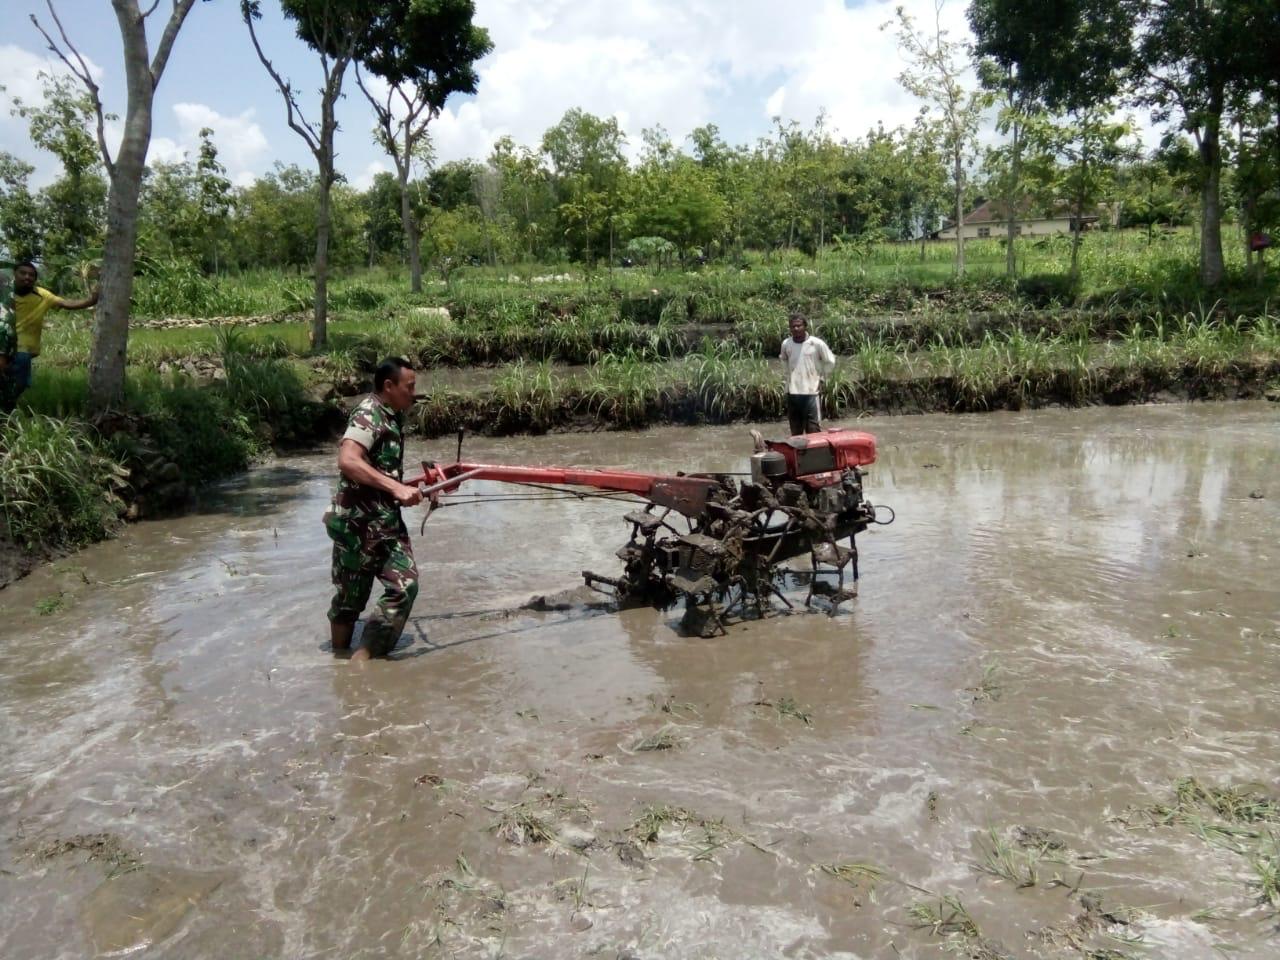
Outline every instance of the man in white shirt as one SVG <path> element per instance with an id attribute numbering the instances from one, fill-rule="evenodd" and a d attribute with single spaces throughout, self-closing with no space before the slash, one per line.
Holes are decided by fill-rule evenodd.
<path id="1" fill-rule="evenodd" d="M 782 342 L 780 356 L 787 366 L 787 412 L 792 436 L 821 431 L 819 396 L 822 380 L 834 370 L 835 357 L 826 343 L 819 338 L 808 334 L 806 317 L 794 313 L 788 320 L 790 337 Z"/>

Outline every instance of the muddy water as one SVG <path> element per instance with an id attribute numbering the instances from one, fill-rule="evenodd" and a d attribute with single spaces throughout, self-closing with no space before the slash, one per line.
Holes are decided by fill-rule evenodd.
<path id="1" fill-rule="evenodd" d="M 511 612 L 527 596 L 573 585 L 584 566 L 607 573 L 624 531 L 618 503 L 502 501 L 440 510 L 417 543 L 425 588 L 395 663 L 334 662 L 322 645 L 328 554 L 319 519 L 332 482 L 328 454 L 269 465 L 211 495 L 194 515 L 140 526 L 4 590 L 0 664 L 0 957 L 307 957 L 932 957 L 944 955 L 948 930 L 920 926 L 921 910 L 954 896 L 974 922 L 965 945 L 975 956 L 1078 957 L 1095 948 L 1148 957 L 1276 956 L 1276 915 L 1256 905 L 1248 858 L 1182 824 L 1154 825 L 1140 810 L 1168 801 L 1180 776 L 1216 786 L 1254 781 L 1275 796 L 1280 738 L 1280 409 L 1258 403 L 867 420 L 882 446 L 868 491 L 897 510 L 898 522 L 864 537 L 862 595 L 838 615 L 777 616 L 708 640 L 682 635 L 677 610 Z M 471 442 L 473 459 L 629 465 L 654 469 L 742 469 L 748 444 L 745 427 Z M 1015 866 L 1041 850 L 1033 885 L 1023 887 L 981 869 L 990 830 L 1008 843 Z M 833 878 L 821 865 L 856 863 L 884 872 L 874 889 Z M 632 828 L 649 807 L 683 811 Z"/>

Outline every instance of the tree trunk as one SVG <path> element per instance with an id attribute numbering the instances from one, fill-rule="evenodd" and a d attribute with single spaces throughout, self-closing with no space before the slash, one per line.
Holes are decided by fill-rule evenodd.
<path id="1" fill-rule="evenodd" d="M 957 147 L 954 153 L 955 207 L 956 215 L 956 272 L 957 276 L 963 276 L 965 268 L 964 257 L 963 212 L 963 179 L 962 156 L 961 150 Z"/>
<path id="2" fill-rule="evenodd" d="M 1201 283 L 1208 288 L 1221 284 L 1224 274 L 1224 266 L 1221 231 L 1220 182 L 1222 163 L 1220 141 L 1221 110 L 1219 97 L 1214 97 L 1205 120 L 1205 126 L 1199 149 L 1202 167 L 1199 274 Z"/>
<path id="3" fill-rule="evenodd" d="M 96 415 L 124 400 L 128 329 L 137 241 L 139 196 L 151 126 L 151 97 L 147 95 L 145 104 L 134 105 L 133 85 L 130 81 L 130 101 L 124 133 L 109 189 L 106 240 L 102 263 L 100 297 L 96 310 L 89 365 L 88 390 L 89 410 Z M 145 83 L 150 86 L 149 71 Z"/>
<path id="4" fill-rule="evenodd" d="M 1079 276 L 1078 256 L 1082 237 L 1082 206 L 1078 203 L 1075 208 L 1075 215 L 1072 227 L 1072 242 L 1069 275 L 1074 282 Z"/>
<path id="5" fill-rule="evenodd" d="M 122 40 L 127 89 L 126 117 L 120 148 L 114 162 L 103 151 L 110 178 L 108 198 L 106 245 L 104 249 L 99 301 L 97 305 L 88 372 L 88 403 L 90 413 L 98 414 L 124 399 L 128 328 L 136 250 L 139 197 L 151 132 L 153 97 L 176 36 L 194 0 L 177 1 L 156 50 L 154 65 L 150 62 L 143 15 L 134 0 L 112 0 Z"/>
<path id="6" fill-rule="evenodd" d="M 330 230 L 331 188 L 334 176 L 331 170 L 322 168 L 319 180 L 317 207 L 317 231 L 314 267 L 314 289 L 313 316 L 310 334 L 310 344 L 313 351 L 323 348 L 327 341 L 327 291 L 328 253 Z"/>
<path id="7" fill-rule="evenodd" d="M 415 217 L 410 199 L 408 178 L 409 172 L 408 164 L 401 165 L 397 159 L 397 170 L 400 190 L 402 226 L 404 233 L 411 278 L 411 293 L 422 293 L 422 271 L 420 247 L 421 233 Z"/>
<path id="8" fill-rule="evenodd" d="M 1007 227 L 1006 260 L 1006 275 L 1012 281 L 1016 275 L 1016 239 L 1018 234 L 1016 219 L 1020 186 L 1020 159 L 1021 147 L 1019 126 L 1015 120 L 1012 127 L 1013 138 L 1009 187 L 1005 197 Z"/>

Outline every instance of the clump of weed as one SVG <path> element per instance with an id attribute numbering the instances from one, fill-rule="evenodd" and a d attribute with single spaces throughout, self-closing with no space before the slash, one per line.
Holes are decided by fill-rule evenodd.
<path id="1" fill-rule="evenodd" d="M 632 749 L 638 752 L 664 751 L 674 749 L 682 745 L 683 741 L 677 734 L 674 727 L 667 725 L 654 733 L 640 738 L 632 745 Z"/>
<path id="2" fill-rule="evenodd" d="M 1018 849 L 993 828 L 988 830 L 985 841 L 979 841 L 980 860 L 978 866 L 981 871 L 1008 881 L 1020 889 L 1036 886 L 1039 881 L 1037 867 L 1044 851 L 1034 847 Z"/>
<path id="3" fill-rule="evenodd" d="M 1126 960 L 1129 955 L 1107 945 L 1098 945 L 1098 937 L 1125 944 L 1137 944 L 1142 942 L 1144 936 L 1135 928 L 1140 915 L 1137 911 L 1121 906 L 1105 904 L 1101 897 L 1091 893 L 1081 893 L 1078 898 L 1082 911 L 1070 921 L 1041 929 L 1036 935 L 1041 942 L 1053 946 L 1064 946 L 1086 957 L 1098 960 Z"/>
<path id="4" fill-rule="evenodd" d="M 43 616 L 48 616 L 55 613 L 64 607 L 65 603 L 65 592 L 60 590 L 54 594 L 44 597 L 37 601 L 34 607 L 38 615 Z"/>
<path id="5" fill-rule="evenodd" d="M 845 862 L 841 863 L 820 863 L 817 868 L 823 873 L 846 884 L 853 889 L 855 904 L 860 906 L 863 895 L 873 900 L 876 886 L 885 878 L 885 872 L 880 868 L 868 863 L 858 862 Z"/>
<path id="6" fill-rule="evenodd" d="M 1260 845 L 1248 854 L 1248 863 L 1253 875 L 1247 882 L 1250 889 L 1255 892 L 1258 905 L 1269 907 L 1272 913 L 1280 912 L 1280 840 L 1275 833 L 1270 832 Z"/>
<path id="7" fill-rule="evenodd" d="M 627 834 L 641 844 L 655 843 L 658 839 L 664 827 L 678 826 L 682 828 L 696 817 L 685 808 L 666 805 L 646 807 L 638 818 L 627 829 Z"/>
<path id="8" fill-rule="evenodd" d="M 1010 955 L 999 942 L 984 937 L 977 924 L 957 896 L 951 895 L 942 895 L 935 900 L 916 901 L 908 908 L 908 914 L 916 928 L 922 930 L 926 929 L 935 936 L 945 937 L 950 947 L 970 960 L 1011 960 Z"/>
<path id="9" fill-rule="evenodd" d="M 8 538 L 22 545 L 56 547 L 104 539 L 114 528 L 125 507 L 120 494 L 126 486 L 128 471 L 108 455 L 96 433 L 86 424 L 35 414 L 14 413 L 0 417 L 0 524 L 7 530 Z"/>
<path id="10" fill-rule="evenodd" d="M 914 902 L 908 909 L 908 915 L 912 920 L 917 929 L 928 929 L 932 934 L 941 936 L 958 935 L 966 939 L 975 939 L 981 936 L 980 929 L 961 901 L 953 895 L 944 895 L 935 900 L 922 900 Z"/>
<path id="11" fill-rule="evenodd" d="M 660 712 L 675 717 L 690 717 L 695 718 L 701 716 L 693 703 L 676 703 L 673 697 L 669 695 L 660 702 L 657 694 L 649 694 L 647 698 L 652 706 Z"/>
<path id="12" fill-rule="evenodd" d="M 1268 906 L 1273 913 L 1280 912 L 1280 850 L 1274 825 L 1280 822 L 1280 801 L 1266 793 L 1256 784 L 1213 786 L 1204 784 L 1194 777 L 1183 777 L 1175 783 L 1173 800 L 1169 803 L 1157 803 L 1139 812 L 1155 825 L 1185 824 L 1205 840 L 1245 857 L 1251 876 L 1246 881 L 1259 906 Z"/>
<path id="13" fill-rule="evenodd" d="M 550 843 L 556 839 L 556 831 L 554 825 L 542 815 L 524 803 L 518 803 L 500 812 L 498 820 L 489 827 L 497 837 L 517 846 L 532 844 Z"/>
<path id="14" fill-rule="evenodd" d="M 139 856 L 127 847 L 119 837 L 111 833 L 78 834 L 68 838 L 54 838 L 37 847 L 30 855 L 37 860 L 48 861 L 68 854 L 79 853 L 85 854 L 90 862 L 101 862 L 108 868 L 108 878 L 140 869 L 142 862 Z"/>
<path id="15" fill-rule="evenodd" d="M 1001 679 L 1002 669 L 997 661 L 992 660 L 984 665 L 982 677 L 976 686 L 966 687 L 966 691 L 972 693 L 974 703 L 997 700 L 1001 696 L 1003 684 Z"/>
<path id="16" fill-rule="evenodd" d="M 496 836 L 517 846 L 558 842 L 560 835 L 559 823 L 569 819 L 587 817 L 590 808 L 584 801 L 568 795 L 563 788 L 543 790 L 533 795 L 526 795 L 513 804 L 501 807 L 489 807 L 490 811 L 498 814 L 498 819 L 489 827 Z M 541 777 L 535 774 L 529 777 L 529 787 L 539 782 Z"/>
<path id="17" fill-rule="evenodd" d="M 626 829 L 626 836 L 641 846 L 661 841 L 664 828 L 679 828 L 680 838 L 687 850 L 692 861 L 712 861 L 716 851 L 741 842 L 763 852 L 767 852 L 761 845 L 720 819 L 706 818 L 681 807 L 662 805 L 646 807 L 639 818 Z"/>
<path id="18" fill-rule="evenodd" d="M 1137 812 L 1153 825 L 1187 825 L 1208 841 L 1224 846 L 1238 853 L 1246 853 L 1248 841 L 1256 841 L 1263 837 L 1258 825 L 1280 823 L 1280 801 L 1268 795 L 1256 783 L 1230 786 L 1215 786 L 1203 784 L 1196 777 L 1183 777 L 1175 783 L 1173 800 L 1167 803 L 1156 803 Z"/>
<path id="19" fill-rule="evenodd" d="M 772 708 L 780 719 L 791 718 L 799 721 L 806 726 L 812 726 L 812 714 L 806 710 L 801 708 L 795 699 L 789 696 L 783 696 L 776 699 L 765 697 L 762 685 L 761 689 L 752 705 L 757 707 Z"/>

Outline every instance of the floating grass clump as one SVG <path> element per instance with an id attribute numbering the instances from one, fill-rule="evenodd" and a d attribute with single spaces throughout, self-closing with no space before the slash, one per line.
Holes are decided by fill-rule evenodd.
<path id="1" fill-rule="evenodd" d="M 1148 811 L 1154 821 L 1163 824 L 1200 822 L 1206 814 L 1215 816 L 1233 825 L 1280 823 L 1280 801 L 1264 792 L 1260 785 L 1250 784 L 1227 786 L 1214 786 L 1202 784 L 1196 777 L 1183 777 L 1175 783 L 1173 801 L 1167 804 L 1154 804 Z"/>
<path id="2" fill-rule="evenodd" d="M 633 744 L 632 749 L 637 752 L 651 752 L 672 750 L 682 745 L 684 741 L 678 734 L 675 727 L 667 725 L 654 733 L 640 738 Z"/>
<path id="3" fill-rule="evenodd" d="M 1019 889 L 1034 887 L 1040 882 L 1037 867 L 1044 850 L 1037 848 L 1017 848 L 994 829 L 989 829 L 985 839 L 979 841 L 980 860 L 978 866 L 981 871 L 1009 882 Z"/>
<path id="4" fill-rule="evenodd" d="M 851 887 L 856 905 L 861 905 L 862 896 L 873 900 L 876 888 L 886 875 L 882 869 L 872 864 L 860 862 L 844 862 L 840 863 L 821 863 L 817 865 L 821 872 Z"/>

